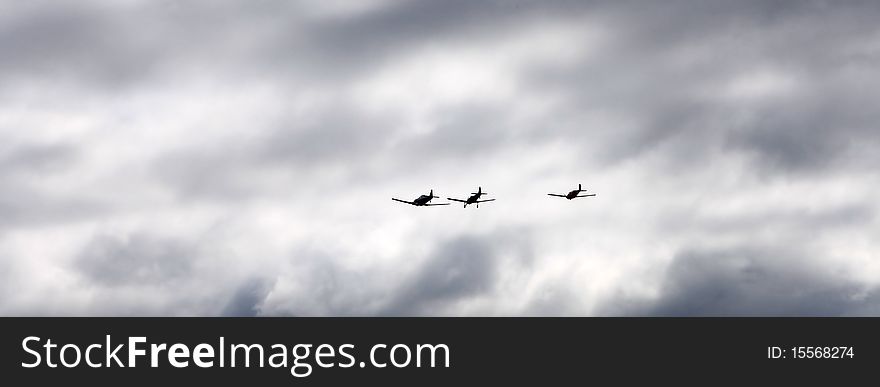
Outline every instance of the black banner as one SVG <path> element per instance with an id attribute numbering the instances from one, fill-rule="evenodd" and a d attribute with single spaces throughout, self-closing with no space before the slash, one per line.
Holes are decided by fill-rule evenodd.
<path id="1" fill-rule="evenodd" d="M 861 376 L 870 376 L 879 364 L 880 339 L 873 331 L 880 321 L 875 318 L 2 318 L 0 349 L 4 379 L 36 385 L 64 382 L 79 385 L 99 385 L 208 383 L 278 385 L 339 385 L 343 383 L 423 384 L 468 383 L 565 384 L 607 380 L 623 383 L 632 381 L 715 382 L 735 380 L 760 383 L 768 378 L 801 379 L 819 376 L 839 377 L 841 382 Z"/>

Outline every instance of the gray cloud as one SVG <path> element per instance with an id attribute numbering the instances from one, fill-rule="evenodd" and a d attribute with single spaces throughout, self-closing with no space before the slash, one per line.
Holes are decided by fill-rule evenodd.
<path id="1" fill-rule="evenodd" d="M 5 178 L 11 178 L 13 174 L 43 174 L 56 172 L 60 169 L 63 169 L 65 165 L 75 162 L 77 148 L 71 145 L 53 144 L 29 144 L 13 147 L 7 145 L 0 149 L 0 166 Z"/>
<path id="2" fill-rule="evenodd" d="M 380 314 L 397 315 L 417 315 L 432 314 L 432 310 L 443 309 L 446 303 L 463 301 L 470 297 L 486 293 L 492 290 L 495 284 L 497 271 L 496 262 L 499 258 L 491 246 L 487 246 L 486 242 L 470 237 L 463 237 L 442 244 L 430 255 L 407 284 L 395 292 L 395 300 Z"/>
<path id="3" fill-rule="evenodd" d="M 85 195 L 71 195 L 51 190 L 45 188 L 45 180 L 63 178 L 71 172 L 79 159 L 80 149 L 74 145 L 53 143 L 44 144 L 8 144 L 0 145 L 0 230 L 43 225 L 90 217 L 108 211 L 107 205 L 96 201 Z"/>
<path id="4" fill-rule="evenodd" d="M 600 148 L 584 147 L 599 154 L 601 160 L 615 162 L 641 156 L 658 148 L 674 162 L 683 151 L 688 154 L 687 164 L 673 163 L 677 168 L 691 168 L 695 160 L 708 161 L 719 156 L 719 152 L 741 152 L 754 157 L 756 173 L 778 173 L 861 168 L 867 156 L 863 149 L 876 146 L 875 113 L 864 105 L 871 88 L 858 87 L 856 83 L 875 84 L 875 70 L 864 66 L 876 60 L 865 41 L 878 33 L 875 21 L 878 10 L 875 4 L 853 2 L 842 8 L 820 2 L 735 2 L 704 2 L 700 4 L 679 1 L 678 5 L 633 3 L 609 8 L 608 16 L 619 26 L 605 49 L 575 66 L 536 69 L 529 76 L 530 87 L 569 94 L 561 114 L 575 117 L 571 129 L 542 132 L 543 137 L 550 136 L 581 140 L 588 144 L 599 135 L 603 140 Z M 624 122 L 609 128 L 584 128 L 582 123 L 594 110 L 620 117 Z"/>
<path id="5" fill-rule="evenodd" d="M 127 23 L 122 19 L 128 15 L 87 1 L 77 6 L 69 4 L 53 4 L 49 2 L 35 2 L 7 15 L 0 31 L 0 46 L 8 54 L 0 62 L 1 75 L 7 82 L 22 78 L 29 78 L 78 81 L 93 86 L 114 86 L 140 79 L 148 79 L 157 69 L 157 60 L 161 58 L 161 41 L 150 42 L 147 29 L 154 26 L 144 23 L 144 19 L 137 23 Z"/>
<path id="6" fill-rule="evenodd" d="M 234 292 L 232 297 L 221 313 L 222 316 L 241 317 L 253 317 L 258 315 L 261 302 L 265 299 L 272 284 L 265 280 L 255 278 L 246 281 Z"/>
<path id="7" fill-rule="evenodd" d="M 199 253 L 185 242 L 161 238 L 145 234 L 133 234 L 122 238 L 107 236 L 97 236 L 88 243 L 74 262 L 75 268 L 83 273 L 90 282 L 111 286 L 128 285 L 162 285 L 168 281 L 174 281 L 189 277 L 192 271 L 192 261 Z"/>
<path id="8" fill-rule="evenodd" d="M 260 282 L 259 292 L 254 293 L 248 284 L 244 288 L 249 296 L 258 295 L 244 303 L 249 310 L 255 310 L 261 315 L 289 315 L 421 316 L 480 313 L 468 305 L 493 299 L 501 291 L 506 278 L 515 272 L 527 270 L 531 263 L 531 244 L 524 234 L 512 230 L 502 230 L 492 234 L 479 236 L 458 234 L 432 243 L 428 254 L 424 257 L 405 253 L 386 264 L 376 264 L 360 270 L 353 270 L 340 262 L 325 248 L 292 251 L 288 268 L 281 271 L 270 290 L 265 292 L 265 282 Z M 529 305 L 522 313 L 531 313 L 541 305 Z M 492 314 L 505 312 L 493 310 Z"/>
<path id="9" fill-rule="evenodd" d="M 872 104 L 880 89 L 880 5 L 869 1 L 669 1 L 665 2 L 561 1 L 374 1 L 365 2 L 214 1 L 23 3 L 7 7 L 0 22 L 0 128 L 0 254 L 23 283 L 0 288 L 0 314 L 343 315 L 825 315 L 875 314 L 880 268 L 875 263 L 878 204 L 878 113 Z M 411 198 L 432 188 L 445 197 L 468 192 L 481 185 L 499 200 L 479 208 L 409 208 L 388 198 Z M 580 183 L 600 193 L 596 198 L 572 202 L 552 200 L 545 195 Z"/>
<path id="10" fill-rule="evenodd" d="M 752 246 L 713 251 L 684 251 L 678 254 L 668 268 L 658 298 L 650 301 L 618 299 L 613 302 L 614 313 L 656 316 L 821 316 L 872 315 L 877 313 L 880 307 L 876 289 L 855 282 L 834 272 L 824 272 L 820 268 L 810 267 L 813 261 L 807 251 L 770 249 L 757 249 Z"/>
<path id="11" fill-rule="evenodd" d="M 875 148 L 880 142 L 880 138 L 872 127 L 879 117 L 864 106 L 862 100 L 866 97 L 858 92 L 844 92 L 829 96 L 818 96 L 813 100 L 797 100 L 792 103 L 773 106 L 757 111 L 751 125 L 738 131 L 731 132 L 726 140 L 733 149 L 741 149 L 754 155 L 760 163 L 774 170 L 798 172 L 814 170 L 823 171 L 862 167 L 863 163 L 877 161 L 864 150 Z"/>
<path id="12" fill-rule="evenodd" d="M 5 75 L 46 77 L 84 82 L 90 85 L 121 86 L 151 80 L 194 66 L 210 63 L 211 69 L 230 76 L 258 76 L 263 71 L 283 80 L 310 79 L 323 81 L 346 80 L 378 67 L 414 48 L 430 44 L 442 37 L 459 38 L 493 32 L 482 23 L 490 17 L 497 23 L 511 23 L 528 15 L 503 3 L 443 2 L 421 1 L 380 5 L 380 12 L 367 12 L 354 17 L 342 13 L 323 17 L 305 18 L 311 12 L 307 4 L 282 1 L 240 2 L 236 1 L 134 3 L 110 5 L 87 1 L 74 6 L 40 2 L 16 9 L 6 19 L 7 23 L 0 33 L 0 47 L 16 54 L 5 57 L 2 67 Z"/>

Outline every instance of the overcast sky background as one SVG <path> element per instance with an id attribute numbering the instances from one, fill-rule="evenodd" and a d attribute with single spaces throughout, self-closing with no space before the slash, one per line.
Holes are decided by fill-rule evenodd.
<path id="1" fill-rule="evenodd" d="M 563 316 L 880 315 L 880 2 L 872 1 L 178 1 L 77 1 L 3 0 L 0 25 L 0 315 L 321 315 Z M 477 207 L 408 207 L 389 198 L 413 199 L 433 188 L 438 195 L 464 198 L 480 186 L 498 201 Z M 580 182 L 598 197 L 570 201 L 545 195 L 574 189 Z"/>

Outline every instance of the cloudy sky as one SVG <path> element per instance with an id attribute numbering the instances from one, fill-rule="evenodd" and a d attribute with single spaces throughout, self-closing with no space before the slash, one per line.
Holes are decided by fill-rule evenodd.
<path id="1" fill-rule="evenodd" d="M 0 315 L 339 316 L 557 316 L 880 315 L 880 2 L 872 1 L 313 1 L 79 1 L 3 0 L 0 27 Z M 410 200 L 432 189 L 441 197 L 465 197 L 479 186 L 497 200 L 479 207 L 414 207 L 391 201 L 391 196 Z M 574 189 L 580 182 L 598 197 L 570 201 L 545 195 Z"/>

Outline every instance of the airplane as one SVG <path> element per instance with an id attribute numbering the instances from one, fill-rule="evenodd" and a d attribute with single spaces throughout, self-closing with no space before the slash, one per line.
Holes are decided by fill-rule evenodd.
<path id="1" fill-rule="evenodd" d="M 434 198 L 439 198 L 439 196 L 433 196 L 433 191 L 432 189 L 428 195 L 422 195 L 412 201 L 407 201 L 395 198 L 392 198 L 392 200 L 416 206 L 435 206 L 448 205 L 451 203 L 442 203 L 430 204 L 429 202 Z"/>
<path id="2" fill-rule="evenodd" d="M 464 203 L 464 209 L 469 204 L 476 204 L 477 208 L 479 208 L 479 203 L 493 201 L 496 199 L 479 200 L 481 196 L 486 194 L 481 191 L 481 187 L 478 187 L 478 192 L 473 194 L 466 200 L 457 199 L 453 198 L 447 198 L 448 200 L 460 202 Z"/>
<path id="3" fill-rule="evenodd" d="M 557 194 L 547 194 L 550 196 L 562 197 L 571 200 L 578 197 L 583 197 L 596 196 L 596 194 L 592 194 L 580 195 L 579 196 L 580 192 L 583 192 L 587 190 L 583 190 L 581 184 L 579 184 L 577 190 L 573 190 L 569 192 L 569 193 L 565 195 Z"/>

